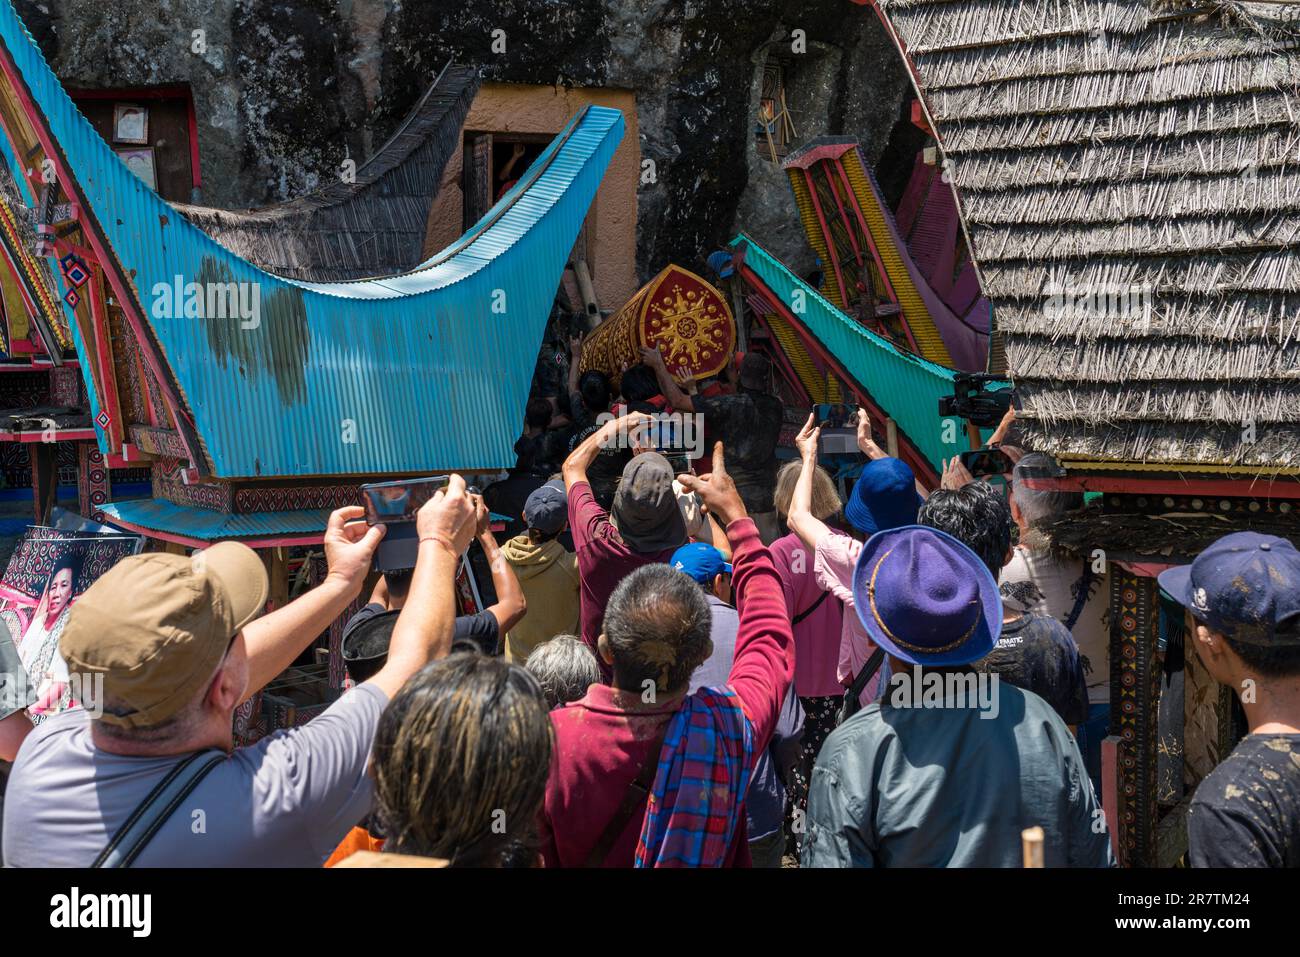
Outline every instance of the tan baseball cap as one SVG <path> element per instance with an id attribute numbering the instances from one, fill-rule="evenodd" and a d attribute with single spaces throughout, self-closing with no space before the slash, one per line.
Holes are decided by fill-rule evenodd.
<path id="1" fill-rule="evenodd" d="M 70 673 L 103 674 L 104 696 L 134 709 L 127 715 L 102 714 L 101 720 L 126 728 L 155 726 L 180 711 L 214 675 L 236 634 L 262 611 L 268 596 L 268 578 L 262 562 L 251 548 L 237 542 L 221 542 L 189 557 L 158 552 L 125 558 L 103 575 L 73 603 L 59 646 Z"/>

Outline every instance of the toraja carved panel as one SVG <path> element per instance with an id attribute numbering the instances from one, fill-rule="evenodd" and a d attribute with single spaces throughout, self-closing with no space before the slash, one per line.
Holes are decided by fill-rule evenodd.
<path id="1" fill-rule="evenodd" d="M 154 463 L 152 467 L 153 496 L 179 505 L 196 507 L 219 512 L 240 514 L 315 509 L 335 509 L 343 506 L 360 504 L 360 484 L 338 484 L 314 486 L 290 485 L 237 485 L 227 482 L 216 481 L 186 485 L 181 478 L 182 459 L 168 458 Z M 168 443 L 176 434 L 160 430 L 135 429 L 132 434 L 144 451 L 150 451 L 147 442 Z"/>
<path id="2" fill-rule="evenodd" d="M 233 512 L 240 513 L 328 508 L 333 509 L 349 505 L 357 505 L 361 503 L 360 484 L 344 484 L 316 486 L 248 486 L 236 489 L 233 499 Z"/>
<path id="3" fill-rule="evenodd" d="M 99 448 L 91 443 L 79 443 L 77 447 L 78 453 L 78 485 L 80 513 L 96 522 L 104 523 L 105 518 L 102 507 L 111 497 L 111 473 Z"/>
<path id="4" fill-rule="evenodd" d="M 1111 566 L 1111 734 L 1120 736 L 1117 776 L 1120 863 L 1126 866 L 1152 866 L 1155 861 L 1157 819 L 1157 753 L 1161 657 L 1158 650 L 1158 588 L 1156 580 Z"/>
<path id="5" fill-rule="evenodd" d="M 133 426 L 130 433 L 132 442 L 144 453 L 167 458 L 183 459 L 187 456 L 184 445 L 178 433 L 173 430 L 140 426 Z"/>
<path id="6" fill-rule="evenodd" d="M 224 483 L 205 483 L 186 485 L 181 480 L 182 463 L 174 458 L 153 463 L 152 470 L 153 497 L 181 505 L 228 513 L 231 511 L 231 487 Z"/>

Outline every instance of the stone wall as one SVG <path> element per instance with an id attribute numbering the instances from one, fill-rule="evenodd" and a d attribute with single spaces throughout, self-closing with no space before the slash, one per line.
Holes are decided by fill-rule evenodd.
<path id="1" fill-rule="evenodd" d="M 515 83 L 618 87 L 636 90 L 641 157 L 654 161 L 654 182 L 642 182 L 638 198 L 636 272 L 644 281 L 670 260 L 700 269 L 703 259 L 743 227 L 798 269 L 811 266 L 784 175 L 753 148 L 753 126 L 764 57 L 775 51 L 792 64 L 791 103 L 799 141 L 824 132 L 862 138 L 872 163 L 879 159 L 911 90 L 902 64 L 870 9 L 845 0 L 512 0 L 489 2 L 419 0 L 16 0 L 20 12 L 66 86 L 119 87 L 186 82 L 192 87 L 198 117 L 204 204 L 229 207 L 254 206 L 299 195 L 333 175 L 348 155 L 360 161 L 383 141 L 443 64 L 452 58 L 481 65 L 485 78 Z M 803 31 L 803 49 L 797 53 L 795 30 Z"/>

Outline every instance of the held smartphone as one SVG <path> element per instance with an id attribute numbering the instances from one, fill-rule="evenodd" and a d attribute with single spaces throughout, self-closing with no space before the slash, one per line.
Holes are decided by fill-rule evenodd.
<path id="1" fill-rule="evenodd" d="M 959 453 L 960 461 L 974 478 L 992 475 L 1001 475 L 1011 472 L 1013 468 L 1013 464 L 1008 456 L 1001 449 L 993 448 L 978 449 Z"/>
<path id="2" fill-rule="evenodd" d="M 685 451 L 679 450 L 659 450 L 668 462 L 673 472 L 674 476 L 689 473 L 694 473 L 689 456 Z"/>
<path id="3" fill-rule="evenodd" d="M 394 524 L 414 521 L 418 511 L 437 491 L 448 484 L 449 477 L 445 475 L 424 478 L 369 484 L 361 486 L 367 525 Z"/>

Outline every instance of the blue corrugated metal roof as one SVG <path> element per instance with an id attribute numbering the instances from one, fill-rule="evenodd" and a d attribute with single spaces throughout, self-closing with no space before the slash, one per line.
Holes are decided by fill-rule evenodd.
<path id="1" fill-rule="evenodd" d="M 134 283 L 144 311 L 190 411 L 217 477 L 409 473 L 451 469 L 494 469 L 510 465 L 541 336 L 569 251 L 625 127 L 620 111 L 590 106 L 568 126 L 484 219 L 487 226 L 407 275 L 349 283 L 302 283 L 274 277 L 233 254 L 195 227 L 132 174 L 78 111 L 46 64 L 9 0 L 0 0 L 0 34 L 69 166 L 99 230 Z M 257 328 L 241 330 L 239 322 L 163 316 L 153 292 L 172 286 L 177 276 L 185 283 L 206 279 L 253 284 L 259 290 L 263 319 Z"/>
<path id="2" fill-rule="evenodd" d="M 954 371 L 903 350 L 851 319 L 788 269 L 750 237 L 741 232 L 730 244 L 731 248 L 747 244 L 744 262 L 772 291 L 788 309 L 795 300 L 795 290 L 801 290 L 805 309 L 795 317 L 846 369 L 935 468 L 942 473 L 942 460 L 953 456 L 968 447 L 964 423 L 957 420 L 954 428 L 946 428 L 938 412 L 939 399 L 953 394 Z M 944 442 L 946 436 L 953 436 L 954 442 Z"/>
<path id="3" fill-rule="evenodd" d="M 320 535 L 326 527 L 331 510 L 325 509 L 229 514 L 199 508 L 182 506 L 160 499 L 143 499 L 104 504 L 101 508 L 109 522 L 129 527 L 163 532 L 204 541 Z"/>

